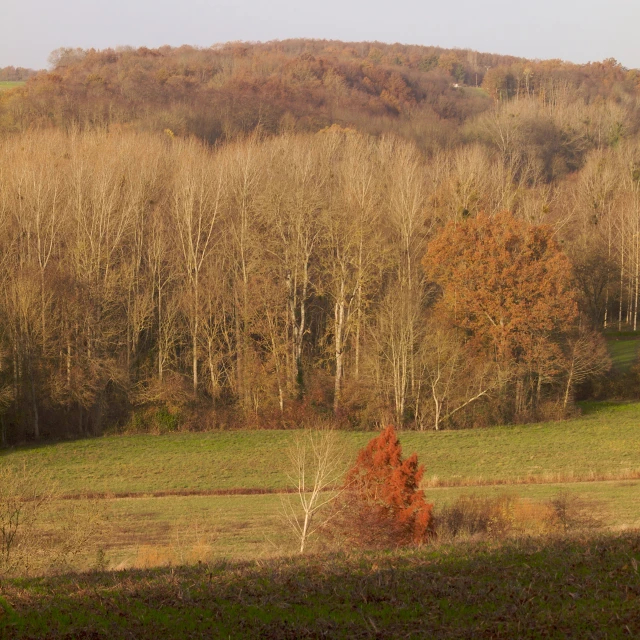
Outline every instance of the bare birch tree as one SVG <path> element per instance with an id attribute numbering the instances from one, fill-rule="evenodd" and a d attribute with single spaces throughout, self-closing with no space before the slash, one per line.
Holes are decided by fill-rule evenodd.
<path id="1" fill-rule="evenodd" d="M 282 495 L 281 504 L 285 518 L 299 542 L 299 552 L 304 554 L 309 538 L 319 531 L 327 522 L 327 517 L 323 517 L 321 512 L 340 495 L 339 484 L 346 470 L 337 433 L 329 429 L 319 430 L 305 430 L 297 433 L 288 453 L 290 468 L 288 478 L 296 493 Z"/>
<path id="2" fill-rule="evenodd" d="M 202 273 L 205 263 L 215 243 L 215 230 L 225 186 L 225 178 L 221 167 L 213 163 L 199 143 L 191 141 L 186 143 L 176 142 L 175 157 L 177 164 L 172 193 L 171 215 L 181 252 L 181 265 L 188 287 L 188 294 L 185 300 L 186 313 L 190 327 L 192 358 L 192 381 L 194 393 L 198 388 L 198 367 L 199 359 L 198 342 L 200 323 L 199 317 Z"/>

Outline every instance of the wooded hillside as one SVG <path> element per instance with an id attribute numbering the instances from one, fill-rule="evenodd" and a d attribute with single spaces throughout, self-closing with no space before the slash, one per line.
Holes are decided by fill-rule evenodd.
<path id="1" fill-rule="evenodd" d="M 560 61 L 531 61 L 514 57 L 432 47 L 305 40 L 292 40 L 262 44 L 233 43 L 202 49 L 185 46 L 178 48 L 97 50 L 59 49 L 51 55 L 51 72 L 37 74 L 23 89 L 0 103 L 2 129 L 21 130 L 34 125 L 91 127 L 125 123 L 139 130 L 160 131 L 168 128 L 176 135 L 193 134 L 209 142 L 245 135 L 258 127 L 271 134 L 283 131 L 316 131 L 335 122 L 369 133 L 395 132 L 415 141 L 424 150 L 466 137 L 458 126 L 492 106 L 492 98 L 505 99 L 538 96 L 542 102 L 556 103 L 570 99 L 589 103 L 606 98 L 627 104 L 637 97 L 640 76 L 636 70 L 626 70 L 614 60 L 578 66 Z"/>
<path id="2" fill-rule="evenodd" d="M 308 419 L 329 418 L 357 429 L 383 420 L 418 429 L 471 426 L 561 416 L 571 411 L 576 386 L 609 368 L 602 329 L 637 330 L 640 268 L 640 152 L 637 72 L 610 61 L 579 66 L 557 61 L 536 62 L 471 52 L 393 45 L 292 41 L 259 45 L 232 44 L 207 50 L 181 49 L 53 52 L 53 69 L 0 96 L 0 306 L 3 351 L 2 432 L 5 442 L 44 436 L 96 433 L 117 424 L 136 429 L 296 426 Z"/>

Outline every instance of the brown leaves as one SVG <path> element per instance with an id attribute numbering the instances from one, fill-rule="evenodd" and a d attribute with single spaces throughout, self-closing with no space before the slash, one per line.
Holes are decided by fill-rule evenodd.
<path id="1" fill-rule="evenodd" d="M 551 229 L 543 226 L 529 226 L 506 212 L 491 217 L 481 214 L 476 218 L 461 222 L 449 223 L 429 245 L 423 263 L 427 278 L 440 287 L 442 294 L 437 306 L 448 316 L 454 325 L 465 330 L 488 350 L 495 351 L 498 359 L 526 362 L 555 356 L 553 339 L 570 328 L 577 317 L 575 294 L 570 281 L 570 263 L 553 238 Z"/>

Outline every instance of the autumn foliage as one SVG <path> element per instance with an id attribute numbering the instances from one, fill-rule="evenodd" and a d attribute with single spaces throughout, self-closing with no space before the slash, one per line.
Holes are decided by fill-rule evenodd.
<path id="1" fill-rule="evenodd" d="M 359 43 L 301 39 L 266 43 L 230 43 L 203 49 L 188 46 L 133 49 L 129 47 L 102 50 L 62 48 L 50 54 L 50 71 L 37 73 L 22 89 L 0 99 L 0 130 L 20 131 L 30 126 L 81 127 L 124 125 L 159 133 L 167 127 L 177 135 L 194 135 L 210 142 L 243 136 L 256 129 L 274 134 L 283 130 L 316 131 L 335 122 L 375 134 L 385 131 L 408 136 L 426 148 L 451 135 L 456 125 L 490 109 L 494 99 L 533 98 L 544 101 L 561 86 L 570 88 L 581 102 L 589 103 L 598 98 L 636 97 L 638 72 L 628 71 L 614 61 L 581 65 L 556 61 L 536 61 L 487 53 L 431 47 L 363 42 Z M 28 79 L 31 70 L 0 69 L 0 79 Z M 453 86 L 459 83 L 473 89 L 469 91 Z"/>
<path id="2" fill-rule="evenodd" d="M 568 329 L 577 317 L 577 307 L 571 281 L 571 264 L 553 238 L 552 228 L 544 226 L 531 226 L 506 211 L 491 217 L 483 214 L 463 222 L 449 223 L 429 245 L 423 263 L 427 277 L 442 288 L 442 296 L 438 304 L 448 314 L 455 325 L 476 337 L 488 347 L 493 347 L 500 358 L 524 359 L 543 346 L 549 350 L 552 337 Z"/>
<path id="3" fill-rule="evenodd" d="M 515 379 L 520 401 L 530 387 L 539 395 L 540 388 L 562 369 L 562 345 L 574 327 L 578 312 L 575 291 L 572 284 L 570 261 L 555 241 L 551 227 L 530 225 L 506 211 L 492 216 L 481 214 L 472 219 L 449 223 L 429 245 L 423 261 L 426 277 L 439 288 L 441 294 L 436 306 L 452 325 L 466 332 L 471 342 L 476 344 L 505 371 Z"/>
<path id="4" fill-rule="evenodd" d="M 419 487 L 424 471 L 424 465 L 419 465 L 416 453 L 403 459 L 401 446 L 394 427 L 390 425 L 378 436 L 372 439 L 365 448 L 361 450 L 353 467 L 348 473 L 345 480 L 345 489 L 348 496 L 346 512 L 343 522 L 349 526 L 354 541 L 364 546 L 375 546 L 380 543 L 401 545 L 410 543 L 421 544 L 428 540 L 432 532 L 432 505 L 426 502 L 424 493 Z"/>

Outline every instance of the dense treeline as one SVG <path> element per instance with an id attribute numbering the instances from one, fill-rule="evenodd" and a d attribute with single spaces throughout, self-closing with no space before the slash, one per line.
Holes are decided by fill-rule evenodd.
<path id="1" fill-rule="evenodd" d="M 2 440 L 99 432 L 108 425 L 209 428 L 238 425 L 291 426 L 317 415 L 333 416 L 345 426 L 368 427 L 383 419 L 417 429 L 482 425 L 562 415 L 571 410 L 576 386 L 608 367 L 601 329 L 637 330 L 640 281 L 640 147 L 636 75 L 613 62 L 579 66 L 420 47 L 293 41 L 263 45 L 230 45 L 209 50 L 183 49 L 55 52 L 52 72 L 32 77 L 24 87 L 0 95 L 0 121 L 6 133 L 0 141 L 0 299 L 2 359 Z M 474 88 L 454 89 L 453 82 L 475 83 L 475 72 L 492 99 Z"/>
<path id="2" fill-rule="evenodd" d="M 618 224 L 622 209 L 604 210 L 591 199 L 582 205 L 583 183 L 600 176 L 608 163 L 624 164 L 639 148 L 621 144 L 615 151 L 595 151 L 578 179 L 560 196 L 545 184 L 514 184 L 512 160 L 477 145 L 426 160 L 412 144 L 394 138 L 375 139 L 344 129 L 266 139 L 254 137 L 212 150 L 193 140 L 165 136 L 97 131 L 68 134 L 54 130 L 9 137 L 3 144 L 1 171 L 3 341 L 5 348 L 5 400 L 8 408 L 3 420 L 9 439 L 56 432 L 98 432 L 107 421 L 126 420 L 134 407 L 160 407 L 167 421 L 179 411 L 201 426 L 248 422 L 254 424 L 292 424 L 304 415 L 332 413 L 353 426 L 366 426 L 385 417 L 420 428 L 520 420 L 564 408 L 574 384 L 599 365 L 584 355 L 599 351 L 596 337 L 578 331 L 577 311 L 563 318 L 559 328 L 555 319 L 563 314 L 549 306 L 550 329 L 542 332 L 553 359 L 497 355 L 472 339 L 482 332 L 448 319 L 438 303 L 437 273 L 427 278 L 421 264 L 430 239 L 437 239 L 445 222 L 473 220 L 480 209 L 494 214 L 510 206 L 515 234 L 526 238 L 532 222 L 550 222 L 582 260 L 598 260 L 603 264 L 625 260 L 620 289 L 612 268 L 605 290 L 583 297 L 582 323 L 601 324 L 605 310 L 622 308 L 622 322 L 637 322 L 638 234 Z M 629 220 L 638 220 L 637 181 L 629 170 L 627 183 L 618 176 L 616 195 L 626 203 Z M 570 267 L 560 269 L 569 307 L 577 294 L 568 282 Z M 585 267 L 583 291 L 591 293 L 598 273 Z M 559 255 L 551 227 L 539 246 Z M 462 178 L 469 180 L 467 198 L 460 201 Z"/>
<path id="3" fill-rule="evenodd" d="M 423 57 L 412 55 L 413 66 L 399 64 L 399 53 L 388 60 L 375 46 L 353 48 L 339 43 L 296 41 L 252 46 L 235 44 L 203 50 L 190 47 L 107 51 L 60 50 L 52 54 L 52 72 L 40 74 L 3 103 L 4 129 L 22 130 L 34 124 L 67 127 L 72 125 L 89 126 L 126 123 L 140 130 L 162 131 L 167 128 L 177 135 L 194 134 L 209 142 L 241 136 L 257 128 L 272 134 L 285 130 L 316 131 L 335 122 L 376 133 L 398 129 L 421 130 L 427 145 L 441 138 L 449 120 L 456 123 L 485 109 L 491 100 L 483 92 L 459 92 L 453 86 L 454 78 L 438 64 L 439 56 L 431 49 L 425 49 Z M 425 55 L 429 63 L 422 72 L 417 66 Z"/>

